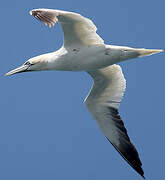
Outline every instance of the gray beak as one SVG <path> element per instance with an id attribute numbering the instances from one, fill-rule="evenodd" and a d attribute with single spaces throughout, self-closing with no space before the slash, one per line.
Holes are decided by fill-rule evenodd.
<path id="1" fill-rule="evenodd" d="M 10 71 L 4 75 L 7 76 L 12 75 L 18 73 L 25 72 L 29 67 L 29 65 L 23 65 L 19 67 L 11 71 Z"/>

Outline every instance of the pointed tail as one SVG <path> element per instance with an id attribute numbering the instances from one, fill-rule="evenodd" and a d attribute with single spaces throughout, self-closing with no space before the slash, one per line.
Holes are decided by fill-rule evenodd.
<path id="1" fill-rule="evenodd" d="M 137 48 L 136 51 L 140 54 L 139 57 L 147 56 L 151 56 L 150 55 L 162 52 L 164 51 L 161 49 L 147 49 L 141 48 Z"/>

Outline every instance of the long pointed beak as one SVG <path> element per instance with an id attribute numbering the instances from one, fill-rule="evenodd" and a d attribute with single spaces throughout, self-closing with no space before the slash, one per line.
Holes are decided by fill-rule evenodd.
<path id="1" fill-rule="evenodd" d="M 13 70 L 8 72 L 8 73 L 5 74 L 5 76 L 14 75 L 12 74 L 20 73 L 26 71 L 29 67 L 29 65 L 23 65 Z"/>

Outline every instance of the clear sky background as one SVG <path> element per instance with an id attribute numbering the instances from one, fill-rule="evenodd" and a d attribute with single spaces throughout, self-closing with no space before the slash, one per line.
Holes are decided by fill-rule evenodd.
<path id="1" fill-rule="evenodd" d="M 136 1 L 130 0 L 99 0 L 101 1 L 87 0 L 1 0 L 0 13 L 1 20 L 0 37 L 1 56 L 0 65 L 0 107 L 1 111 L 0 122 L 0 179 L 5 180 L 67 180 L 92 180 L 119 180 L 123 179 L 132 180 L 142 179 L 121 157 L 103 135 L 97 126 L 95 121 L 88 112 L 83 102 L 92 84 L 92 80 L 86 72 L 40 72 L 24 73 L 9 77 L 2 76 L 8 71 L 22 64 L 31 57 L 56 50 L 62 45 L 63 36 L 59 24 L 50 29 L 29 15 L 29 10 L 36 8 L 51 8 L 72 11 L 80 13 L 93 20 L 97 26 L 99 35 L 104 39 L 106 44 L 124 45 L 134 47 L 157 48 L 165 49 L 165 13 L 164 9 L 165 5 L 165 1 L 161 0 L 140 0 Z M 165 163 L 165 120 L 164 116 L 165 102 L 165 53 L 161 53 L 153 56 L 130 60 L 120 63 L 123 69 L 127 83 L 127 87 L 125 95 L 120 107 L 120 112 L 121 116 L 124 121 L 130 137 L 139 152 L 143 165 L 145 176 L 148 180 L 164 179 Z"/>

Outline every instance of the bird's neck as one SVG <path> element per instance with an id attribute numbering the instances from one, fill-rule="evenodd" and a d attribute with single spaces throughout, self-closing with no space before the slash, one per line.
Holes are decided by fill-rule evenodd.
<path id="1" fill-rule="evenodd" d="M 41 69 L 44 70 L 63 70 L 63 67 L 65 63 L 63 63 L 63 59 L 67 53 L 67 50 L 64 48 L 60 48 L 60 49 L 54 52 L 49 53 L 40 55 L 41 56 L 34 57 L 36 58 L 42 62 L 42 66 Z"/>

